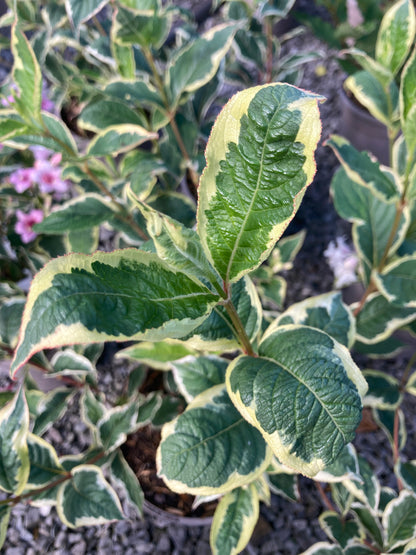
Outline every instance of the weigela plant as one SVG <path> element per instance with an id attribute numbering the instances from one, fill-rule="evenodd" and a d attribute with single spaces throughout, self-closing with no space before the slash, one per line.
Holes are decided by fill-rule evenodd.
<path id="1" fill-rule="evenodd" d="M 157 458 L 158 473 L 174 492 L 195 494 L 199 502 L 217 495 L 219 500 L 210 530 L 213 554 L 239 553 L 247 544 L 258 518 L 260 501 L 269 501 L 271 491 L 297 501 L 297 478 L 300 473 L 314 480 L 330 510 L 321 515 L 321 525 L 334 544 L 319 543 L 306 553 L 413 553 L 416 524 L 415 461 L 402 461 L 400 453 L 405 443 L 404 418 L 400 407 L 404 394 L 416 394 L 412 358 L 400 379 L 369 369 L 360 371 L 349 351 L 388 353 L 394 331 L 415 324 L 414 159 L 415 54 L 410 52 L 415 33 L 415 14 L 410 2 L 402 0 L 385 14 L 379 34 L 378 64 L 392 64 L 406 31 L 406 51 L 400 55 L 401 83 L 393 113 L 404 134 L 393 140 L 393 168 L 383 167 L 336 136 L 328 142 L 343 163 L 332 184 L 333 199 L 341 216 L 353 222 L 353 238 L 365 291 L 360 301 L 349 307 L 337 291 L 307 299 L 282 310 L 286 283 L 278 273 L 289 267 L 302 243 L 303 234 L 282 238 L 315 174 L 314 152 L 320 137 L 319 96 L 287 84 L 273 83 L 245 89 L 231 98 L 215 120 L 205 152 L 205 167 L 199 180 L 196 229 L 155 208 L 132 178 L 134 168 L 154 159 L 152 151 L 134 150 L 145 141 L 157 141 L 156 131 L 169 124 L 173 141 L 177 110 L 202 82 L 208 86 L 236 29 L 224 25 L 179 51 L 165 70 L 167 89 L 135 78 L 133 85 L 117 82 L 115 89 L 153 92 L 161 102 L 152 114 L 155 127 L 121 122 L 91 128 L 104 109 L 82 116 L 95 134 L 81 151 L 61 119 L 41 110 L 42 74 L 32 47 L 15 22 L 12 33 L 16 93 L 13 107 L 0 112 L 0 140 L 9 148 L 39 144 L 61 154 L 69 174 L 97 185 L 97 191 L 74 198 L 34 227 L 35 232 L 82 232 L 107 221 L 122 221 L 125 230 L 133 204 L 145 238 L 137 234 L 135 246 L 110 252 L 74 253 L 52 260 L 35 276 L 26 301 L 19 336 L 7 337 L 2 325 L 2 342 L 13 346 L 12 377 L 27 375 L 15 392 L 5 392 L 0 417 L 0 439 L 3 455 L 0 486 L 7 495 L 0 503 L 2 541 L 13 504 L 23 501 L 54 506 L 63 522 L 72 528 L 122 518 L 122 508 L 114 484 L 140 512 L 144 495 L 120 448 L 128 435 L 150 421 L 164 423 Z M 160 392 L 144 396 L 137 391 L 142 371 L 130 375 L 125 395 L 112 404 L 100 391 L 95 365 L 103 341 L 136 341 L 120 355 L 169 373 L 176 395 L 181 394 L 187 409 L 171 418 Z M 369 407 L 391 441 L 399 492 L 382 486 L 351 444 L 365 405 Z M 166 37 L 166 12 L 143 13 L 128 2 L 120 4 L 112 31 L 121 52 L 130 55 L 136 41 L 150 66 L 148 36 Z M 73 399 L 79 402 L 81 417 L 91 431 L 91 449 L 75 456 L 59 457 L 53 445 L 41 437 Z M 28 374 L 29 361 L 61 380 L 63 385 L 43 395 Z M 215 50 L 206 66 L 195 62 L 200 48 Z M 12 311 L 7 301 L 0 315 L 4 320 Z M 186 169 L 198 172 L 182 152 Z M 52 357 L 46 358 L 45 349 L 56 349 Z M 0 292 L 4 298 L 11 294 L 5 286 Z M 331 498 L 320 482 L 329 483 Z M 127 25 L 130 17 L 140 25 Z"/>

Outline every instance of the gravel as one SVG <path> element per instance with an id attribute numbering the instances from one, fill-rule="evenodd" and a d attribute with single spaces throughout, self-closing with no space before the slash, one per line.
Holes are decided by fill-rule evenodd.
<path id="1" fill-rule="evenodd" d="M 209 546 L 209 527 L 184 527 L 177 524 L 161 527 L 151 519 L 140 520 L 124 502 L 127 520 L 97 527 L 86 527 L 71 531 L 61 523 L 54 508 L 43 510 L 21 504 L 13 509 L 11 521 L 3 551 L 5 555 L 24 555 L 46 554 L 59 555 L 108 554 L 207 555 L 211 552 Z M 323 138 L 317 152 L 317 174 L 314 182 L 308 190 L 300 209 L 289 229 L 289 234 L 305 227 L 308 231 L 305 243 L 296 260 L 293 270 L 287 273 L 289 303 L 330 290 L 332 286 L 332 275 L 322 255 L 329 241 L 340 235 L 349 235 L 349 225 L 338 218 L 329 197 L 329 183 L 337 163 L 330 149 L 321 144 L 330 134 L 337 131 L 339 123 L 339 106 L 338 97 L 343 75 L 331 53 L 309 33 L 291 40 L 290 50 L 315 49 L 322 53 L 322 59 L 307 66 L 300 86 L 326 96 L 327 100 L 322 106 Z M 300 482 L 301 503 L 293 503 L 273 494 L 270 506 L 262 505 L 259 522 L 249 546 L 243 553 L 247 555 L 297 555 L 314 543 L 327 539 L 318 524 L 318 517 L 324 508 L 312 481 L 301 477 Z M 388 456 L 380 457 L 380 453 L 391 452 L 383 432 L 357 435 L 355 443 L 360 452 L 366 456 L 385 485 L 395 486 L 394 477 L 386 468 L 391 468 L 391 461 Z M 48 435 L 55 445 L 59 445 L 59 454 L 69 453 L 75 449 L 81 451 L 88 445 L 89 433 L 82 425 L 71 425 L 71 413 L 76 414 L 77 408 L 75 403 L 64 420 Z M 405 403 L 409 428 L 408 450 L 405 455 L 416 459 L 416 417 L 414 403 Z M 116 393 L 125 376 L 126 368 L 118 365 L 113 370 L 102 373 L 100 379 L 107 390 Z M 399 358 L 395 361 L 378 361 L 376 365 L 396 374 L 401 372 L 407 361 Z M 324 67 L 326 74 L 320 77 Z"/>

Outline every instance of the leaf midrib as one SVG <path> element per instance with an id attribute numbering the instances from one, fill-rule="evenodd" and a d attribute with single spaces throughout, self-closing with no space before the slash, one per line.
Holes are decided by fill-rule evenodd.
<path id="1" fill-rule="evenodd" d="M 251 214 L 252 208 L 256 199 L 260 187 L 261 181 L 261 177 L 263 173 L 263 165 L 266 145 L 269 134 L 270 129 L 273 122 L 280 108 L 280 103 L 275 109 L 275 111 L 267 127 L 267 131 L 263 142 L 263 146 L 261 155 L 260 159 L 258 176 L 256 186 L 248 209 L 242 223 L 240 230 L 237 235 L 229 260 L 227 267 L 226 274 L 226 278 L 225 282 L 228 283 L 230 282 L 230 275 L 231 269 L 241 237 L 245 229 L 248 219 Z"/>
<path id="2" fill-rule="evenodd" d="M 333 417 L 331 413 L 324 403 L 321 400 L 317 393 L 306 383 L 286 366 L 282 363 L 271 358 L 263 356 L 261 358 L 273 363 L 274 365 L 278 364 L 281 368 L 289 374 L 295 379 L 307 388 L 309 392 L 313 395 L 320 405 L 330 418 L 334 425 L 341 435 L 345 443 L 345 435 L 336 422 Z"/>

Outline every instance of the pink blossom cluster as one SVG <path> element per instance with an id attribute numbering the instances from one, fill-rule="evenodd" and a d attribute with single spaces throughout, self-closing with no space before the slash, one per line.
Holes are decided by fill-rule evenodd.
<path id="1" fill-rule="evenodd" d="M 53 153 L 49 150 L 43 147 L 32 147 L 35 158 L 33 167 L 20 168 L 10 174 L 9 180 L 19 194 L 36 185 L 41 193 L 52 194 L 59 197 L 64 193 L 68 191 L 69 183 L 62 179 L 60 164 L 62 156 L 60 153 Z"/>
<path id="2" fill-rule="evenodd" d="M 357 278 L 356 272 L 358 263 L 358 258 L 355 252 L 346 242 L 345 237 L 338 237 L 335 241 L 331 241 L 324 253 L 328 263 L 334 274 L 334 284 L 338 289 L 356 282 Z"/>
<path id="3" fill-rule="evenodd" d="M 44 216 L 43 211 L 39 209 L 32 209 L 29 213 L 25 213 L 20 210 L 16 210 L 17 221 L 15 225 L 15 230 L 20 236 L 23 243 L 28 243 L 34 240 L 37 235 L 35 231 L 33 231 L 33 225 L 42 221 Z"/>

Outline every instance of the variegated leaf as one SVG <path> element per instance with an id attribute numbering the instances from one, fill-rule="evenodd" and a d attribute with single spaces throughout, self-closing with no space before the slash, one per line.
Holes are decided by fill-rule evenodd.
<path id="1" fill-rule="evenodd" d="M 344 555 L 343 550 L 339 546 L 327 543 L 328 542 L 318 542 L 302 553 L 301 555 Z"/>
<path id="2" fill-rule="evenodd" d="M 6 539 L 7 531 L 11 513 L 11 507 L 8 505 L 2 505 L 4 506 L 0 506 L 0 549 L 2 548 Z"/>
<path id="3" fill-rule="evenodd" d="M 28 479 L 30 467 L 27 440 L 29 429 L 29 413 L 23 390 L 20 388 L 14 397 L 12 401 L 5 405 L 0 411 L 0 488 L 4 491 L 18 495 L 22 492 L 26 485 Z"/>
<path id="4" fill-rule="evenodd" d="M 365 370 L 363 374 L 368 384 L 369 389 L 363 401 L 365 406 L 375 407 L 379 409 L 395 409 L 402 402 L 402 396 L 399 387 L 399 381 L 395 378 L 383 372 L 372 370 Z"/>
<path id="5" fill-rule="evenodd" d="M 72 478 L 60 486 L 57 497 L 57 503 L 56 508 L 59 516 L 63 523 L 70 528 L 102 524 L 115 520 L 120 520 L 124 518 L 119 500 L 115 492 L 105 479 L 101 469 L 95 466 L 85 464 L 76 467 L 71 470 Z"/>
<path id="6" fill-rule="evenodd" d="M 210 543 L 213 555 L 236 555 L 242 551 L 248 543 L 258 519 L 259 513 L 259 499 L 257 490 L 254 484 L 232 490 L 222 497 L 217 507 L 214 515 L 210 533 Z"/>
<path id="7" fill-rule="evenodd" d="M 157 139 L 157 134 L 148 131 L 139 125 L 131 124 L 121 124 L 108 127 L 96 135 L 89 145 L 87 151 L 87 156 L 103 156 L 109 154 L 113 156 L 131 149 L 145 142 L 153 139 Z"/>
<path id="8" fill-rule="evenodd" d="M 117 485 L 123 489 L 129 501 L 133 505 L 140 516 L 143 514 L 143 508 L 144 494 L 138 479 L 131 467 L 129 466 L 120 450 L 119 449 L 111 464 L 111 478 L 116 481 Z"/>
<path id="9" fill-rule="evenodd" d="M 378 289 L 388 301 L 394 305 L 401 307 L 416 308 L 416 255 L 399 258 L 384 268 L 382 272 L 373 276 Z"/>
<path id="10" fill-rule="evenodd" d="M 107 4 L 109 0 L 65 0 L 65 4 L 68 15 L 69 18 L 77 32 L 79 32 L 79 27 L 81 23 L 87 21 L 97 13 Z"/>
<path id="11" fill-rule="evenodd" d="M 195 397 L 206 390 L 216 385 L 225 383 L 225 374 L 229 361 L 214 355 L 209 356 L 187 356 L 180 360 L 174 361 L 171 365 L 175 381 L 180 391 L 189 404 Z"/>
<path id="12" fill-rule="evenodd" d="M 343 303 L 341 294 L 338 292 L 331 292 L 304 300 L 298 303 L 292 305 L 277 318 L 269 328 L 269 332 L 273 329 L 277 329 L 279 326 L 287 324 L 300 324 L 318 328 L 325 332 L 342 344 L 350 348 L 355 341 L 355 320 L 349 307 Z"/>
<path id="13" fill-rule="evenodd" d="M 194 351 L 190 349 L 180 342 L 167 339 L 162 342 L 140 342 L 117 352 L 115 358 L 125 358 L 129 360 L 139 362 L 158 370 L 167 371 L 171 369 L 171 363 L 184 357 L 192 354 Z"/>
<path id="14" fill-rule="evenodd" d="M 400 191 L 397 184 L 392 176 L 385 172 L 381 171 L 379 163 L 372 160 L 366 152 L 359 152 L 345 139 L 334 134 L 325 144 L 331 147 L 342 165 L 349 178 L 360 185 L 369 188 L 373 194 L 387 202 L 400 198 Z"/>
<path id="15" fill-rule="evenodd" d="M 16 23 L 12 26 L 11 47 L 14 60 L 12 73 L 14 81 L 17 87 L 17 92 L 15 96 L 15 103 L 17 110 L 24 120 L 30 124 L 39 125 L 40 120 L 41 108 L 42 78 L 40 67 L 32 48 L 26 37 Z"/>
<path id="16" fill-rule="evenodd" d="M 182 414 L 173 421 L 165 425 L 162 430 L 162 438 L 157 454 L 158 473 L 172 490 L 179 493 L 189 493 L 207 495 L 215 493 L 225 493 L 248 483 L 258 477 L 267 467 L 271 458 L 271 453 L 260 433 L 242 418 L 231 402 L 223 385 L 217 385 L 196 397 Z"/>
<path id="17" fill-rule="evenodd" d="M 200 283 L 194 281 L 182 273 L 173 271 L 154 254 L 133 249 L 127 249 L 111 253 L 97 253 L 91 256 L 83 255 L 71 255 L 51 261 L 34 279 L 28 298 L 23 320 L 20 340 L 11 371 L 15 372 L 30 356 L 42 349 L 71 344 L 109 340 L 142 339 L 161 340 L 167 337 L 176 338 L 186 335 L 206 318 L 214 305 L 219 299 Z"/>
<path id="18" fill-rule="evenodd" d="M 82 231 L 110 220 L 116 215 L 115 209 L 109 201 L 97 194 L 90 193 L 83 196 L 77 197 L 61 205 L 56 209 L 45 217 L 41 223 L 36 224 L 36 232 L 48 234 L 60 234 L 69 231 Z"/>
<path id="19" fill-rule="evenodd" d="M 132 9 L 122 6 L 118 6 L 115 19 L 113 23 L 113 40 L 122 46 L 137 45 L 145 49 L 153 48 L 157 49 L 161 47 L 167 38 L 171 26 L 172 12 L 170 11 L 163 13 L 154 8 L 140 10 Z"/>
<path id="20" fill-rule="evenodd" d="M 266 332 L 259 346 L 259 357 L 240 356 L 228 366 L 226 378 L 227 388 L 232 401 L 247 421 L 259 429 L 280 462 L 305 475 L 313 476 L 335 460 L 345 444 L 351 441 L 361 418 L 361 398 L 365 393 L 367 386 L 359 370 L 351 358 L 346 348 L 318 329 L 297 325 L 286 325 Z"/>
<path id="21" fill-rule="evenodd" d="M 330 539 L 337 542 L 343 549 L 352 543 L 359 542 L 364 538 L 364 534 L 356 521 L 351 519 L 347 520 L 334 511 L 325 511 L 320 515 L 319 520 L 321 527 Z"/>
<path id="22" fill-rule="evenodd" d="M 383 123 L 388 127 L 394 128 L 393 124 L 399 117 L 398 107 L 399 99 L 399 93 L 398 88 L 393 80 L 389 88 L 389 94 L 387 94 L 382 85 L 373 75 L 365 71 L 360 71 L 348 76 L 344 83 L 345 88 L 351 92 L 361 105 L 365 107 L 370 112 L 372 116 Z"/>
<path id="23" fill-rule="evenodd" d="M 251 88 L 236 94 L 225 106 L 215 122 L 205 153 L 207 164 L 200 181 L 198 211 L 198 230 L 205 252 L 227 286 L 260 265 L 268 256 L 297 210 L 306 189 L 315 174 L 314 152 L 320 133 L 318 103 L 322 98 L 285 84 L 275 84 Z"/>
<path id="24" fill-rule="evenodd" d="M 410 111 L 416 102 L 416 47 L 413 51 L 411 56 L 404 67 L 401 77 L 400 86 L 400 110 L 402 127 L 404 127 Z"/>
<path id="25" fill-rule="evenodd" d="M 28 444 L 30 464 L 30 472 L 27 484 L 25 489 L 35 489 L 40 488 L 64 476 L 66 472 L 59 461 L 58 457 L 54 448 L 48 443 L 34 434 L 28 434 Z"/>
<path id="26" fill-rule="evenodd" d="M 408 55 L 410 48 L 414 43 L 416 27 L 416 20 L 415 9 L 412 0 L 398 0 L 385 14 L 381 23 L 377 38 L 375 55 L 378 62 L 390 70 L 393 74 L 397 73 Z"/>
<path id="27" fill-rule="evenodd" d="M 236 28 L 235 24 L 224 23 L 211 28 L 205 33 L 193 41 L 187 44 L 171 61 L 167 69 L 167 82 L 170 92 L 172 105 L 178 103 L 182 94 L 196 91 L 208 82 L 214 76 L 218 69 L 220 63 L 231 46 Z"/>
<path id="28" fill-rule="evenodd" d="M 414 309 L 393 305 L 382 295 L 377 292 L 369 296 L 363 307 L 356 317 L 357 340 L 366 344 L 375 344 L 391 336 L 392 333 L 406 324 L 415 320 L 416 316 Z M 355 305 L 351 306 L 354 310 Z"/>
<path id="29" fill-rule="evenodd" d="M 407 543 L 411 540 L 415 538 L 416 532 L 416 495 L 408 491 L 402 490 L 397 499 L 392 500 L 387 506 L 383 514 L 382 520 L 383 526 L 386 532 L 386 543 L 390 551 L 394 548 Z"/>

